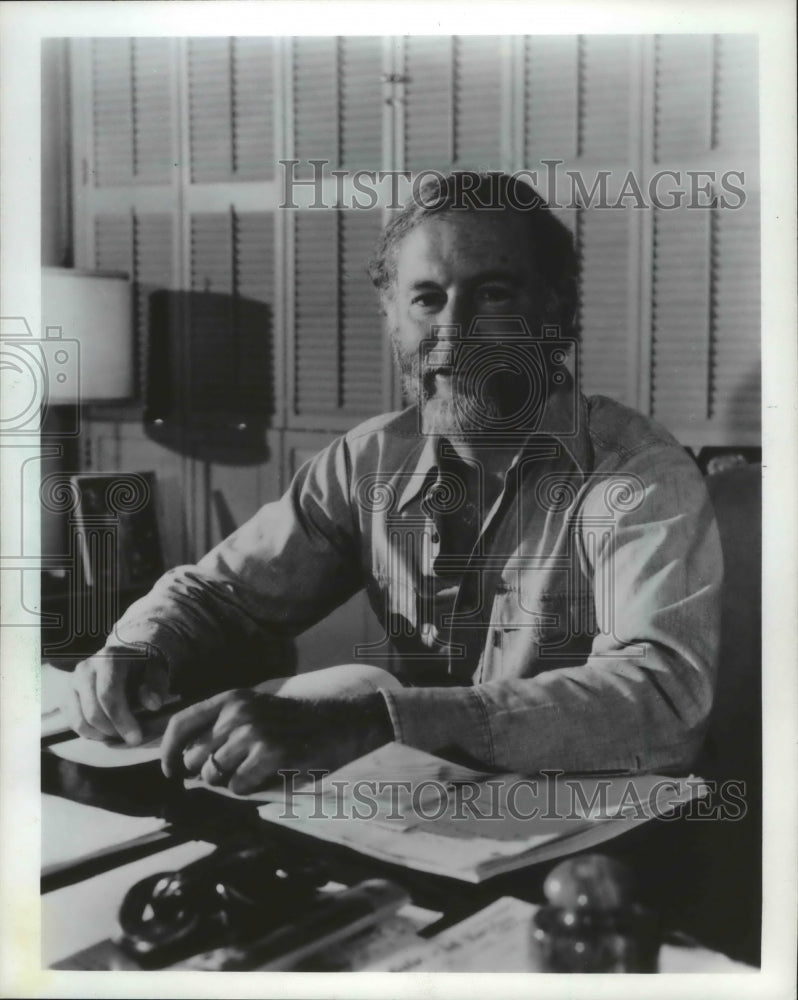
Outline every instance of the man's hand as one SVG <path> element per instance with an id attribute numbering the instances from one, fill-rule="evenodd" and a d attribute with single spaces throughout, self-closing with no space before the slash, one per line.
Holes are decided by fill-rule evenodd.
<path id="1" fill-rule="evenodd" d="M 247 794 L 263 786 L 282 768 L 295 768 L 303 772 L 315 768 L 333 770 L 391 740 L 393 732 L 382 697 L 378 692 L 349 699 L 311 700 L 276 696 L 245 689 L 224 692 L 179 712 L 170 720 L 162 744 L 162 768 L 168 777 L 199 773 L 209 785 L 226 785 L 237 794 Z"/>
<path id="2" fill-rule="evenodd" d="M 142 738 L 141 728 L 133 713 L 142 708 L 155 712 L 161 707 L 168 693 L 168 669 L 161 661 L 132 656 L 123 652 L 100 652 L 79 663 L 71 677 L 71 684 L 66 686 L 61 707 L 68 723 L 79 735 L 92 739 L 122 738 L 129 744 L 139 744 Z"/>

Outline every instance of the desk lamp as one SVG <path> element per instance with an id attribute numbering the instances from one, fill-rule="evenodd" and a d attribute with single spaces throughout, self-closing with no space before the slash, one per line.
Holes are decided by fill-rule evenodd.
<path id="1" fill-rule="evenodd" d="M 79 447 L 84 404 L 130 399 L 134 395 L 133 334 L 131 283 L 125 273 L 42 267 L 42 334 L 37 343 L 44 379 L 41 389 L 42 421 L 42 476 L 52 482 L 65 482 L 69 475 L 82 471 Z M 63 555 L 67 550 L 67 514 L 60 510 L 57 502 L 48 502 L 46 485 L 42 491 L 42 555 L 47 556 Z"/>

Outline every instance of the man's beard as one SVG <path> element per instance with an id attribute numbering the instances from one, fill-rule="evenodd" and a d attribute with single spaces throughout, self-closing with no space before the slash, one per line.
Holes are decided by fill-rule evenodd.
<path id="1" fill-rule="evenodd" d="M 510 362 L 496 362 L 486 373 L 484 364 L 481 378 L 477 367 L 466 373 L 454 366 L 447 374 L 447 378 L 441 386 L 434 369 L 421 367 L 422 360 L 419 350 L 408 352 L 401 350 L 396 338 L 392 336 L 393 355 L 399 370 L 405 396 L 410 403 L 418 405 L 421 416 L 421 430 L 426 435 L 443 436 L 453 440 L 462 439 L 471 440 L 487 435 L 500 435 L 502 431 L 533 429 L 538 425 L 548 395 L 547 378 L 538 363 L 533 366 Z"/>

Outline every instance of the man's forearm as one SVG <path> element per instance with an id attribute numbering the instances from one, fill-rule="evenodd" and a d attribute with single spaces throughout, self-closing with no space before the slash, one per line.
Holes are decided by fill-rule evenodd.
<path id="1" fill-rule="evenodd" d="M 663 694 L 662 679 L 646 673 L 652 669 L 651 657 L 643 668 L 631 661 L 550 671 L 535 678 L 498 681 L 466 688 L 415 688 L 384 693 L 397 740 L 432 753 L 450 746 L 485 764 L 503 770 L 532 773 L 551 767 L 567 771 L 610 770 L 679 772 L 688 768 L 701 746 L 712 695 L 711 672 L 697 672 L 692 686 L 680 683 Z"/>

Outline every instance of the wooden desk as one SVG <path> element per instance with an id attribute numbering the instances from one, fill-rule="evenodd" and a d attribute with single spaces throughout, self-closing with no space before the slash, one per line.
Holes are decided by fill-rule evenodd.
<path id="1" fill-rule="evenodd" d="M 85 889 L 89 915 L 96 911 L 92 898 L 97 877 L 115 873 L 103 893 L 103 920 L 108 919 L 108 908 L 117 908 L 126 889 L 138 879 L 136 873 L 155 863 L 155 870 L 168 869 L 171 852 L 197 842 L 208 849 L 243 835 L 274 844 L 274 849 L 324 858 L 333 879 L 348 885 L 372 877 L 387 878 L 403 886 L 417 905 L 444 913 L 444 925 L 451 925 L 502 896 L 515 896 L 536 904 L 543 901 L 542 882 L 555 861 L 472 885 L 441 876 L 430 875 L 367 858 L 346 847 L 320 842 L 311 836 L 260 821 L 255 804 L 220 796 L 204 789 L 184 790 L 182 783 L 165 780 L 157 762 L 125 768 L 97 769 L 61 760 L 44 748 L 42 752 L 42 790 L 48 794 L 130 816 L 131 830 L 137 829 L 135 819 L 158 816 L 168 827 L 164 835 L 145 843 L 137 843 L 67 868 L 43 880 L 45 911 L 49 909 L 48 897 L 52 895 L 57 912 L 64 898 L 79 900 Z M 700 825 L 655 821 L 603 845 L 602 851 L 627 863 L 636 871 L 643 887 L 645 902 L 661 910 L 667 926 L 682 928 L 711 945 L 718 940 L 718 924 L 697 927 L 681 922 L 677 901 L 686 888 L 682 871 L 685 861 L 685 840 Z M 57 941 L 59 918 L 50 914 L 48 954 L 62 956 L 75 937 L 71 927 L 62 944 Z"/>

